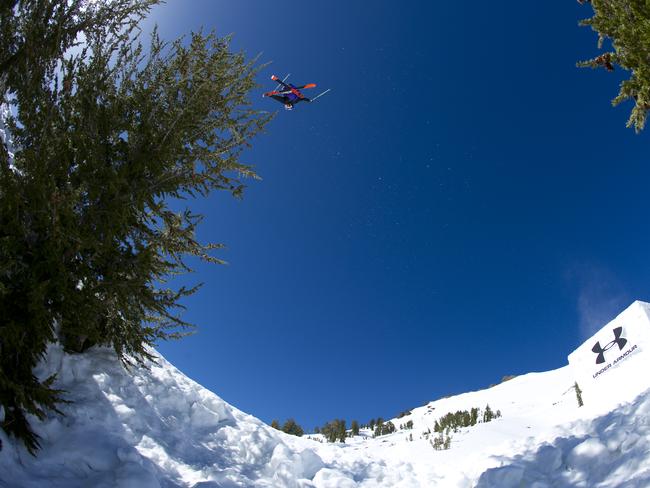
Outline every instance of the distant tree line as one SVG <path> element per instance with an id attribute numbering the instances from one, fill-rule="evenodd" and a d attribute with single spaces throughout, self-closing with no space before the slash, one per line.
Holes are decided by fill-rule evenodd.
<path id="1" fill-rule="evenodd" d="M 285 433 L 296 436 L 301 437 L 304 435 L 304 429 L 292 418 L 288 418 L 281 427 L 279 421 L 275 418 L 271 423 L 271 427 L 272 427 Z"/>
<path id="2" fill-rule="evenodd" d="M 494 412 L 488 403 L 485 408 L 482 415 L 479 420 L 481 412 L 480 408 L 472 408 L 469 410 L 460 410 L 453 413 L 448 413 L 441 418 L 435 421 L 434 426 L 434 432 L 439 433 L 451 431 L 457 432 L 459 428 L 474 426 L 480 421 L 486 423 L 501 416 L 500 410 Z"/>
<path id="3" fill-rule="evenodd" d="M 315 433 L 323 435 L 328 442 L 344 442 L 347 437 L 359 436 L 360 429 L 366 429 L 371 431 L 373 437 L 378 437 L 396 432 L 397 429 L 394 423 L 390 421 L 386 421 L 381 417 L 373 418 L 365 424 L 359 424 L 357 420 L 351 420 L 350 429 L 346 429 L 346 421 L 342 419 L 336 419 L 314 429 Z M 398 426 L 400 430 L 413 429 L 413 420 L 410 420 Z M 411 414 L 411 411 L 407 410 L 400 413 L 397 418 L 402 418 Z"/>
<path id="4" fill-rule="evenodd" d="M 351 423 L 350 428 L 348 431 L 346 420 L 342 419 L 335 419 L 327 422 L 321 427 L 318 426 L 314 428 L 314 433 L 320 434 L 329 442 L 345 442 L 345 438 L 359 435 L 360 424 L 355 419 Z M 289 434 L 299 436 L 304 436 L 304 430 L 292 417 L 284 422 L 281 426 L 280 422 L 276 419 L 271 422 L 271 427 Z"/>
<path id="5" fill-rule="evenodd" d="M 335 419 L 325 424 L 321 427 L 320 432 L 325 438 L 329 442 L 345 442 L 347 435 L 346 421 L 342 419 Z"/>
<path id="6" fill-rule="evenodd" d="M 390 421 L 384 423 L 383 420 L 379 419 L 375 426 L 373 433 L 373 437 L 377 437 L 393 433 L 396 431 L 395 425 Z"/>
<path id="7" fill-rule="evenodd" d="M 385 420 L 381 417 L 371 419 L 368 423 L 361 425 L 355 420 L 351 421 L 349 430 L 345 419 L 335 419 L 326 423 L 322 426 L 314 427 L 314 433 L 322 435 L 327 442 L 345 442 L 346 438 L 358 436 L 361 429 L 367 429 L 371 431 L 374 438 L 394 433 L 398 430 L 410 430 L 414 428 L 414 423 L 412 419 L 400 424 L 397 428 L 393 422 Z M 435 449 L 448 449 L 451 441 L 450 432 L 455 432 L 462 427 L 469 427 L 481 422 L 485 423 L 502 416 L 498 409 L 495 413 L 488 404 L 484 410 L 477 408 L 449 413 L 434 422 L 434 432 L 441 434 L 430 441 Z M 277 419 L 272 421 L 271 426 L 286 433 L 299 436 L 304 434 L 303 429 L 292 419 L 288 419 L 282 426 Z M 411 411 L 405 411 L 397 418 L 402 418 L 411 414 Z M 428 439 L 431 434 L 431 429 L 423 433 L 425 439 Z M 411 433 L 409 440 L 414 439 Z"/>

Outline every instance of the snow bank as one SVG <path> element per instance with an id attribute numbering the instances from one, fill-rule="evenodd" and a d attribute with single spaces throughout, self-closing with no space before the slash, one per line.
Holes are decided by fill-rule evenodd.
<path id="1" fill-rule="evenodd" d="M 228 487 L 252 486 L 301 487 L 324 465 L 314 450 L 290 448 L 284 443 L 285 435 L 268 427 L 260 421 L 236 409 L 185 376 L 160 356 L 148 369 L 136 367 L 129 373 L 116 361 L 112 350 L 99 348 L 86 355 L 67 355 L 54 345 L 37 374 L 42 377 L 58 372 L 56 387 L 67 391 L 65 397 L 74 403 L 62 406 L 65 417 L 51 415 L 45 422 L 31 421 L 43 444 L 37 458 L 30 456 L 20 445 L 0 434 L 4 447 L 0 454 L 0 486 L 23 487 L 123 487 L 146 488 L 179 486 Z"/>
<path id="2" fill-rule="evenodd" d="M 483 473 L 478 481 L 477 488 L 514 488 L 525 487 L 538 488 L 555 487 L 644 488 L 650 487 L 650 394 L 646 392 L 637 398 L 634 403 L 595 420 L 585 434 L 574 436 L 567 430 L 566 435 L 536 449 L 516 456 L 504 462 L 502 467 L 490 469 Z"/>
<path id="3" fill-rule="evenodd" d="M 56 388 L 63 389 L 73 403 L 61 406 L 66 416 L 51 415 L 43 422 L 31 419 L 43 447 L 35 459 L 20 444 L 0 433 L 0 488 L 65 487 L 171 488 L 176 487 L 215 488 L 253 487 L 322 488 L 439 487 L 443 488 L 576 487 L 650 487 L 650 391 L 617 406 L 606 402 L 604 396 L 593 395 L 579 408 L 575 390 L 576 370 L 570 365 L 550 372 L 526 374 L 491 388 L 439 400 L 413 410 L 409 416 L 391 420 L 397 426 L 411 420 L 414 428 L 375 438 L 367 430 L 343 444 L 331 444 L 285 435 L 233 407 L 188 378 L 159 355 L 155 364 L 126 371 L 109 349 L 96 348 L 83 355 L 65 355 L 58 346 L 51 346 L 46 360 L 35 373 L 42 379 L 57 372 Z M 451 450 L 433 450 L 429 431 L 447 413 L 479 407 L 489 405 L 503 417 L 452 432 Z M 648 321 L 650 306 L 637 302 L 622 314 L 625 329 L 618 335 L 639 344 L 632 331 L 642 331 Z M 629 359 L 616 368 L 634 380 L 634 390 L 650 386 L 644 361 Z M 618 343 L 608 348 L 612 331 L 605 328 L 607 338 L 598 339 L 607 356 Z M 589 360 L 594 361 L 593 338 L 586 342 Z"/>
<path id="4" fill-rule="evenodd" d="M 10 110 L 7 104 L 2 103 L 4 104 L 0 104 L 0 143 L 5 145 L 8 152 L 9 161 L 9 166 L 13 168 L 13 157 L 14 157 L 11 137 L 9 132 L 6 126 L 5 122 L 10 115 Z"/>

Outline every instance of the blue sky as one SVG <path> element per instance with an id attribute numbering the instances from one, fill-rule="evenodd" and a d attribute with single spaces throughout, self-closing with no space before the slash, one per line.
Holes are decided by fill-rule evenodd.
<path id="1" fill-rule="evenodd" d="M 445 395 L 483 388 L 505 375 L 552 369 L 566 365 L 566 356 L 596 329 L 635 299 L 650 300 L 647 215 L 650 168 L 647 159 L 648 136 L 624 128 L 630 106 L 611 108 L 622 73 L 577 69 L 574 62 L 596 54 L 596 35 L 576 23 L 592 11 L 573 2 L 504 3 L 348 1 L 281 3 L 259 0 L 170 2 L 156 8 L 151 16 L 167 39 L 204 27 L 235 36 L 233 46 L 273 63 L 260 74 L 261 89 L 252 98 L 259 109 L 281 111 L 244 157 L 264 178 L 251 183 L 242 202 L 220 193 L 191 204 L 206 216 L 199 238 L 226 243 L 226 267 L 200 266 L 190 280 L 206 282 L 200 292 L 187 301 L 186 319 L 200 327 L 196 335 L 179 342 L 161 344 L 160 350 L 181 370 L 238 407 L 267 421 L 293 416 L 308 429 L 334 418 L 359 419 L 391 415 Z M 297 83 L 314 82 L 333 91 L 312 105 L 301 104 L 291 113 L 259 95 L 274 86 L 269 77 L 275 73 Z"/>

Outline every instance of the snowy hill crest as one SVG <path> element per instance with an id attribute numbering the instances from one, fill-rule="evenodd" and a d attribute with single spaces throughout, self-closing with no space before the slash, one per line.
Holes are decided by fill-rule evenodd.
<path id="1" fill-rule="evenodd" d="M 42 377 L 58 372 L 57 387 L 65 390 L 73 404 L 63 406 L 66 417 L 52 415 L 44 422 L 33 421 L 44 446 L 36 459 L 28 455 L 22 446 L 0 433 L 0 487 L 228 487 L 467 487 L 518 487 L 619 486 L 644 487 L 650 485 L 650 395 L 647 391 L 647 346 L 650 335 L 650 305 L 636 302 L 569 356 L 571 364 L 558 370 L 521 376 L 489 389 L 442 399 L 411 411 L 412 428 L 372 439 L 367 431 L 343 444 L 329 444 L 285 435 L 233 407 L 182 374 L 162 357 L 147 369 L 138 366 L 129 373 L 117 362 L 111 350 L 98 348 L 85 355 L 67 355 L 54 345 L 37 373 Z M 423 434 L 446 413 L 488 405 L 501 410 L 504 417 L 452 433 L 451 450 L 434 451 Z M 600 353 L 611 363 L 635 345 L 633 351 L 588 382 Z M 585 407 L 578 408 L 573 385 L 577 379 L 585 394 Z"/>

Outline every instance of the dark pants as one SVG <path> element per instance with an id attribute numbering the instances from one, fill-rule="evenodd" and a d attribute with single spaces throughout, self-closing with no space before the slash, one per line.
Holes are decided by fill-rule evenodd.
<path id="1" fill-rule="evenodd" d="M 302 98 L 298 97 L 294 94 L 289 94 L 285 95 L 273 95 L 270 97 L 286 105 L 294 105 L 302 101 L 311 101 L 307 98 Z"/>

